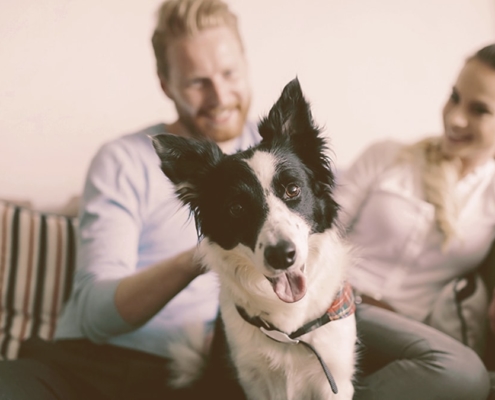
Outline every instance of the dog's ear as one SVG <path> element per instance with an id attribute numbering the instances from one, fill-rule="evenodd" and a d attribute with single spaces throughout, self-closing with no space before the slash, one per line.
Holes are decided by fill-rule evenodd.
<path id="1" fill-rule="evenodd" d="M 328 138 L 324 138 L 319 129 L 313 121 L 309 103 L 305 99 L 298 79 L 296 78 L 285 86 L 280 97 L 269 112 L 268 116 L 261 120 L 258 127 L 264 143 L 270 146 L 276 142 L 289 140 L 292 148 L 298 155 L 304 163 L 314 173 L 316 185 L 315 193 L 330 193 L 334 184 L 334 177 L 329 156 Z"/>
<path id="2" fill-rule="evenodd" d="M 197 189 L 198 183 L 202 176 L 219 162 L 224 156 L 221 150 L 216 143 L 208 140 L 190 139 L 168 134 L 162 134 L 151 136 L 152 143 L 159 158 L 161 163 L 161 168 L 164 173 L 176 187 L 176 192 L 180 199 L 184 204 L 188 203 L 193 210 L 195 205 L 194 199 L 197 197 Z"/>
<path id="3" fill-rule="evenodd" d="M 259 132 L 265 142 L 270 142 L 278 136 L 291 136 L 299 134 L 312 135 L 307 131 L 314 131 L 315 128 L 309 104 L 304 97 L 298 78 L 296 77 L 285 86 L 280 97 L 271 109 L 266 117 L 262 119 L 258 125 Z M 317 134 L 319 132 L 312 132 Z"/>

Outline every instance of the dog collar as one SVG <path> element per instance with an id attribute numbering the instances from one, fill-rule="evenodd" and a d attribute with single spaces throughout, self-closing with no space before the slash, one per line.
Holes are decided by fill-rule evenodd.
<path id="1" fill-rule="evenodd" d="M 259 328 L 265 335 L 274 340 L 281 343 L 292 344 L 303 344 L 313 352 L 318 359 L 324 371 L 332 389 L 335 394 L 338 392 L 337 386 L 334 379 L 325 363 L 315 348 L 308 343 L 299 339 L 302 335 L 306 334 L 330 322 L 348 317 L 354 313 L 356 308 L 355 304 L 353 291 L 351 285 L 345 281 L 329 308 L 324 315 L 303 325 L 302 327 L 289 334 L 282 331 L 258 316 L 250 317 L 242 307 L 236 306 L 238 313 L 245 321 L 254 326 Z"/>
<path id="2" fill-rule="evenodd" d="M 302 327 L 289 334 L 282 331 L 258 316 L 250 317 L 242 307 L 236 306 L 237 310 L 242 318 L 247 322 L 259 328 L 268 336 L 277 341 L 291 343 L 297 342 L 297 338 L 318 328 L 332 321 L 345 318 L 353 314 L 356 308 L 354 298 L 353 289 L 348 282 L 344 283 L 334 299 L 330 307 L 324 315 L 303 325 Z M 271 336 L 271 330 L 283 335 L 275 335 Z M 280 336 L 283 340 L 276 340 Z"/>

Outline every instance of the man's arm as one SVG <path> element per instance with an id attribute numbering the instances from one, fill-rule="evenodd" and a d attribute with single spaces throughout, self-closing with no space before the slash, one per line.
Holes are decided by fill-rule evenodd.
<path id="1" fill-rule="evenodd" d="M 137 273 L 122 279 L 117 287 L 115 295 L 115 301 L 116 307 L 123 320 L 132 326 L 139 326 L 145 323 L 151 318 L 194 279 L 203 272 L 200 265 L 194 260 L 194 254 L 195 248 L 180 254 L 170 259 L 163 261 Z"/>
<path id="2" fill-rule="evenodd" d="M 130 332 L 149 320 L 201 273 L 200 267 L 194 259 L 196 233 L 183 238 L 184 221 L 174 213 L 175 222 L 161 221 L 162 215 L 150 218 L 149 185 L 161 185 L 161 182 L 149 181 L 151 163 L 156 161 L 160 179 L 165 179 L 159 170 L 156 156 L 150 143 L 134 141 L 104 146 L 96 156 L 91 164 L 82 200 L 79 231 L 78 268 L 75 278 L 73 292 L 65 314 L 69 314 L 60 331 L 62 337 L 78 336 L 78 331 L 96 343 L 104 342 L 114 336 Z M 152 242 L 146 237 L 157 234 L 146 229 L 149 224 L 168 224 Z M 163 246 L 170 249 L 157 259 L 158 241 L 163 241 Z M 160 191 L 165 196 L 172 196 L 174 192 L 160 186 Z M 176 239 L 173 245 L 166 241 L 170 236 Z M 149 266 L 145 266 L 149 256 Z M 141 252 L 144 258 L 138 257 Z M 172 233 L 163 235 L 167 231 Z"/>

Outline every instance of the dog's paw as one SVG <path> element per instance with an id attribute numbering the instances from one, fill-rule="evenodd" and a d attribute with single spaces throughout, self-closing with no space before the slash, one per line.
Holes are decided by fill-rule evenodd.
<path id="1" fill-rule="evenodd" d="M 200 323 L 186 326 L 182 335 L 171 342 L 168 349 L 171 359 L 169 366 L 170 372 L 168 383 L 172 388 L 182 388 L 190 386 L 202 376 L 206 366 L 213 335 L 213 330 L 203 324 Z"/>

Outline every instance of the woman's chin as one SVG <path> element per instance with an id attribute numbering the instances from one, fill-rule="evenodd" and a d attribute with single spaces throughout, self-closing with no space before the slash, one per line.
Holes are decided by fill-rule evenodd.
<path id="1" fill-rule="evenodd" d="M 446 137 L 444 138 L 441 145 L 441 149 L 443 154 L 449 157 L 459 157 L 463 155 L 467 150 L 471 143 L 471 141 L 466 139 L 462 140 L 457 140 Z"/>

